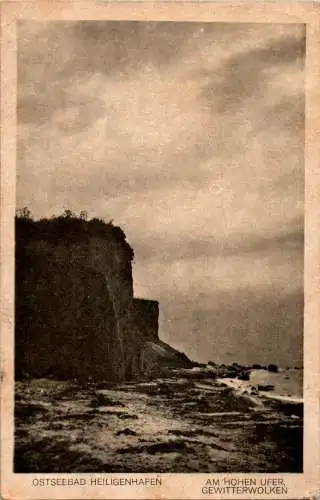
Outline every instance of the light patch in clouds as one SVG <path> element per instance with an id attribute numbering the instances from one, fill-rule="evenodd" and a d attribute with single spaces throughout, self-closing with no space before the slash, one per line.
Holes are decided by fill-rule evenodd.
<path id="1" fill-rule="evenodd" d="M 296 322 L 291 299 L 302 291 L 304 176 L 304 67 L 305 33 L 302 25 L 186 23 L 100 22 L 24 23 L 19 27 L 18 174 L 18 206 L 28 205 L 35 216 L 59 215 L 66 207 L 76 211 L 87 210 L 90 215 L 112 219 L 124 229 L 135 252 L 135 288 L 137 295 L 161 299 L 161 335 L 174 344 L 175 337 L 190 356 L 207 352 L 202 348 L 195 353 L 188 324 L 199 312 L 202 326 L 213 316 L 202 300 L 219 301 L 221 317 L 219 328 L 231 335 L 230 304 L 226 294 L 241 297 L 244 289 L 268 302 L 276 296 L 282 304 L 288 299 L 287 313 L 292 317 L 290 338 L 302 336 L 301 322 Z M 237 331 L 245 331 L 248 320 L 235 312 L 238 322 Z M 186 303 L 186 295 L 195 297 L 182 312 L 179 304 Z M 250 317 L 258 318 L 253 301 Z M 250 356 L 258 355 L 257 343 Z M 203 346 L 211 343 L 203 336 Z M 211 335 L 204 327 L 202 336 Z M 299 359 L 299 349 L 292 356 Z"/>

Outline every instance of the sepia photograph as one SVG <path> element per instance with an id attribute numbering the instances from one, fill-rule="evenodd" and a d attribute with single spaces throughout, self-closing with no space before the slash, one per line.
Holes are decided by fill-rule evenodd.
<path id="1" fill-rule="evenodd" d="M 77 20 L 39 21 L 21 19 L 17 23 L 17 107 L 14 336 L 14 473 L 303 473 L 304 277 L 305 161 L 305 85 L 306 25 L 301 23 L 204 22 L 133 20 Z"/>

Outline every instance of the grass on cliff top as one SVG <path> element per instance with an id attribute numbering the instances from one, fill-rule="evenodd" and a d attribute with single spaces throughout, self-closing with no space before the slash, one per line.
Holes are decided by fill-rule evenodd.
<path id="1" fill-rule="evenodd" d="M 60 215 L 47 218 L 34 219 L 29 209 L 26 207 L 17 211 L 15 219 L 16 229 L 16 237 L 18 241 L 29 240 L 42 239 L 46 241 L 55 242 L 62 240 L 68 243 L 85 240 L 93 236 L 105 238 L 120 243 L 128 249 L 132 261 L 134 254 L 132 249 L 126 240 L 126 235 L 120 227 L 114 225 L 112 220 L 106 222 L 100 218 L 93 218 L 89 219 L 87 213 L 82 210 L 78 216 L 70 210 L 66 210 Z"/>

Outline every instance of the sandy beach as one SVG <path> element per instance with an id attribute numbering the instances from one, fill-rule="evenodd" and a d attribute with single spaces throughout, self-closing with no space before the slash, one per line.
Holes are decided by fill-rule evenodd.
<path id="1" fill-rule="evenodd" d="M 258 472 L 298 472 L 302 470 L 302 445 L 303 405 L 289 403 L 249 392 L 250 384 L 234 379 L 215 379 L 207 370 L 176 370 L 171 376 L 125 383 L 114 386 L 89 384 L 87 386 L 45 379 L 37 379 L 16 382 L 15 427 L 15 472 Z"/>

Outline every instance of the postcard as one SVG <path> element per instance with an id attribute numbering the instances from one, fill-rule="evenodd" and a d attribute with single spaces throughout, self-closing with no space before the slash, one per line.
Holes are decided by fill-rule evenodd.
<path id="1" fill-rule="evenodd" d="M 2 361 L 1 496 L 6 500 L 75 499 L 320 499 L 319 340 L 319 267 L 320 7 L 316 3 L 248 2 L 11 1 L 1 3 L 1 238 Z"/>

